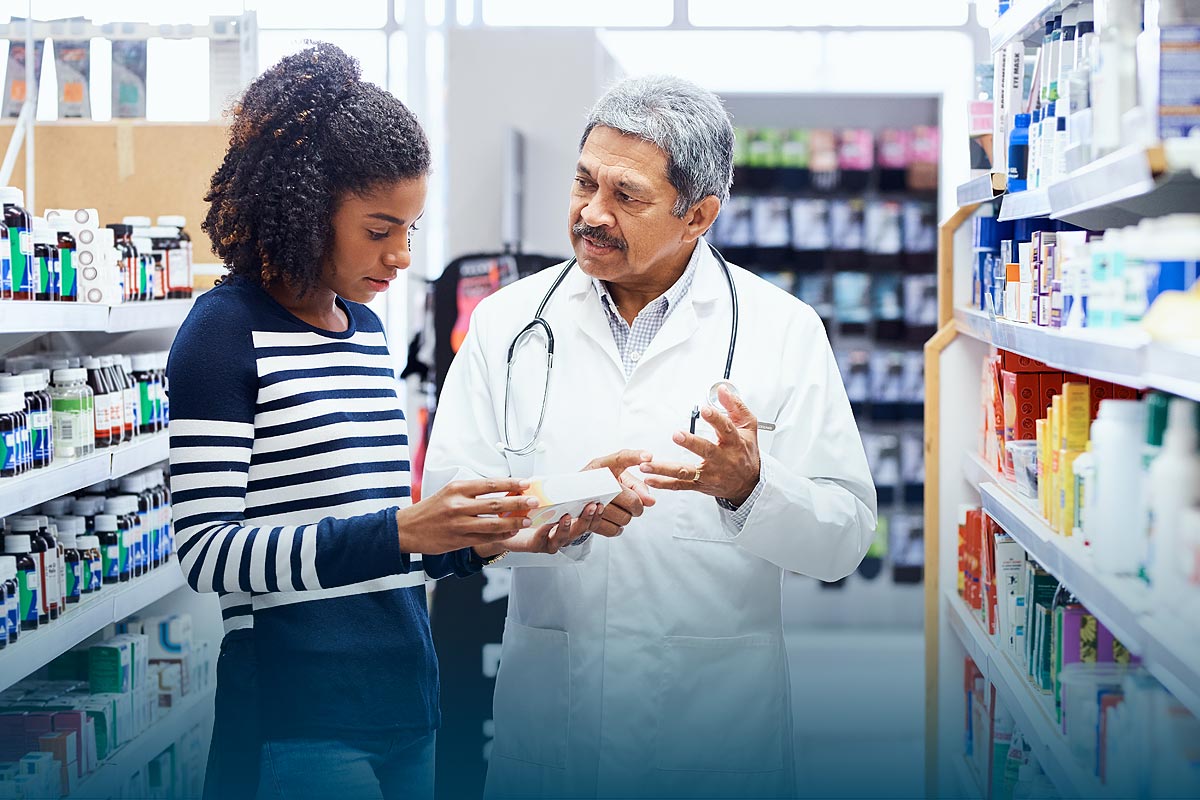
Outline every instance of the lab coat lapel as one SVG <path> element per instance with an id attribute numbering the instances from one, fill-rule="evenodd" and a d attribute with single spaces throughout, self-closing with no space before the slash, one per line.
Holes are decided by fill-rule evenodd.
<path id="1" fill-rule="evenodd" d="M 714 255 L 704 240 L 699 240 L 697 247 L 703 248 L 691 288 L 678 305 L 670 314 L 664 324 L 647 349 L 640 364 L 646 364 L 690 339 L 699 327 L 701 319 L 710 315 L 714 305 L 720 298 L 720 288 L 723 284 L 723 275 Z"/>
<path id="2" fill-rule="evenodd" d="M 614 337 L 600 300 L 589 277 L 577 265 L 567 278 L 563 287 L 570 300 L 569 311 L 571 321 L 586 338 L 590 339 L 608 358 L 620 373 L 624 377 L 624 370 Z"/>

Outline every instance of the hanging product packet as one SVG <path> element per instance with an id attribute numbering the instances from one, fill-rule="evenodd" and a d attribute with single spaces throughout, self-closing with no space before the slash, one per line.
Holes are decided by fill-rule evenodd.
<path id="1" fill-rule="evenodd" d="M 90 91 L 90 42 L 86 40 L 71 41 L 67 40 L 55 40 L 53 45 L 58 86 L 58 114 L 60 118 L 91 118 Z"/>
<path id="2" fill-rule="evenodd" d="M 146 105 L 147 43 L 143 40 L 113 40 L 112 45 L 112 117 L 117 118 L 144 118 L 146 114 Z"/>
<path id="3" fill-rule="evenodd" d="M 35 45 L 34 76 L 35 87 L 27 87 L 25 78 L 26 48 L 23 42 L 14 41 L 10 45 L 4 88 L 3 107 L 3 117 L 14 118 L 18 116 L 27 97 L 34 101 L 36 111 L 37 92 L 36 87 L 40 80 L 44 42 L 38 41 Z"/>

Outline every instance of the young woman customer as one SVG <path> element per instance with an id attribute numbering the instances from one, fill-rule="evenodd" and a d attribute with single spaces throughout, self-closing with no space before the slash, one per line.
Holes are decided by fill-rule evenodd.
<path id="1" fill-rule="evenodd" d="M 211 205 L 203 226 L 230 275 L 199 299 L 175 340 L 168 369 L 171 399 L 171 480 L 180 564 L 193 590 L 219 593 L 227 632 L 218 667 L 217 714 L 206 796 L 228 798 L 255 794 L 267 798 L 432 798 L 434 733 L 440 722 L 438 673 L 426 606 L 425 579 L 469 575 L 509 550 L 552 552 L 586 532 L 599 509 L 532 531 L 521 515 L 535 500 L 501 496 L 524 485 L 511 479 L 460 482 L 412 505 L 408 442 L 393 361 L 380 320 L 366 306 L 410 264 L 410 238 L 423 211 L 430 160 L 427 139 L 412 113 L 392 95 L 361 79 L 357 62 L 332 45 L 317 44 L 278 63 L 253 82 L 233 111 L 229 148 L 205 198 Z"/>

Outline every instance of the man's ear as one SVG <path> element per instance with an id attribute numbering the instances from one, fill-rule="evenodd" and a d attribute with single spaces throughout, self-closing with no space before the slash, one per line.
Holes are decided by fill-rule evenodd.
<path id="1" fill-rule="evenodd" d="M 685 215 L 684 220 L 687 227 L 684 241 L 689 242 L 694 241 L 705 234 L 711 228 L 717 217 L 721 207 L 721 201 L 714 195 L 709 195 L 694 205 Z"/>

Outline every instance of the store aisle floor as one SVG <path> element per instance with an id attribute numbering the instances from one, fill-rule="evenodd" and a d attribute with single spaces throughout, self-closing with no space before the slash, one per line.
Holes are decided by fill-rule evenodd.
<path id="1" fill-rule="evenodd" d="M 787 642 L 792 671 L 793 701 L 797 746 L 798 781 L 801 797 L 847 800 L 862 798 L 923 798 L 924 756 L 923 639 L 920 629 L 814 629 L 788 626 Z"/>

